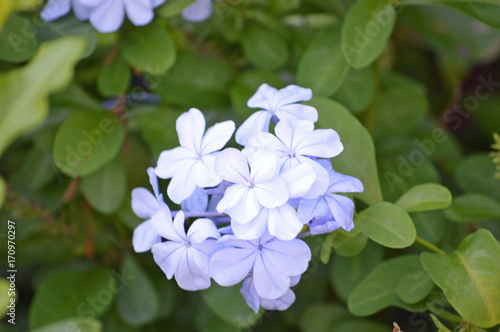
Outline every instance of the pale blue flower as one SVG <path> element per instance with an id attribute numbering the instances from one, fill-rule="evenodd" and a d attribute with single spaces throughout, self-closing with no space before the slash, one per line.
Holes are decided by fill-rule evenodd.
<path id="1" fill-rule="evenodd" d="M 284 295 L 276 299 L 267 299 L 259 296 L 256 290 L 253 277 L 246 278 L 243 282 L 240 292 L 243 296 L 248 306 L 253 309 L 255 313 L 258 313 L 259 308 L 261 305 L 264 309 L 271 310 L 277 310 L 282 311 L 288 309 L 295 300 L 295 295 L 291 289 L 287 290 Z M 291 282 L 290 287 L 292 287 L 296 285 L 300 279 L 300 277 L 290 277 Z"/>
<path id="2" fill-rule="evenodd" d="M 318 197 L 313 199 L 305 199 L 301 201 L 298 211 L 300 219 L 304 222 L 310 221 L 310 230 L 313 235 L 332 232 L 340 227 L 349 232 L 354 226 L 353 218 L 354 208 L 354 202 L 349 198 L 335 193 L 363 192 L 363 185 L 357 178 L 339 173 L 334 170 L 329 162 L 322 162 L 322 164 L 328 172 L 329 176 L 329 185 L 325 192 Z"/>
<path id="3" fill-rule="evenodd" d="M 52 21 L 57 19 L 69 13 L 72 8 L 76 17 L 80 20 L 86 20 L 90 18 L 91 8 L 85 6 L 80 3 L 79 0 L 49 0 L 40 15 L 46 21 Z"/>
<path id="4" fill-rule="evenodd" d="M 251 273 L 256 292 L 259 297 L 272 300 L 277 299 L 286 294 L 292 284 L 292 277 L 297 277 L 306 271 L 311 257 L 311 251 L 306 243 L 298 239 L 287 241 L 280 240 L 266 233 L 261 238 L 254 240 L 242 240 L 233 235 L 225 235 L 218 242 L 224 247 L 213 254 L 210 263 L 210 272 L 214 280 L 221 286 L 232 286 L 242 281 Z"/>
<path id="5" fill-rule="evenodd" d="M 209 263 L 211 255 L 213 254 L 218 239 L 220 235 L 212 221 L 208 219 L 197 219 L 189 228 L 187 235 L 184 226 L 184 213 L 181 211 L 176 214 L 173 224 L 171 218 L 170 211 L 161 209 L 160 212 L 155 214 L 151 220 L 153 226 L 162 237 L 168 240 L 168 241 L 155 244 L 152 249 L 154 259 L 169 279 L 174 276 L 179 286 L 183 289 L 192 291 L 205 289 L 210 287 Z"/>
<path id="6" fill-rule="evenodd" d="M 183 18 L 189 21 L 196 22 L 203 21 L 209 18 L 212 12 L 212 0 L 197 0 L 188 7 L 183 10 L 182 14 Z"/>
<path id="7" fill-rule="evenodd" d="M 155 170 L 156 174 L 161 178 L 165 179 L 172 178 L 167 190 L 168 195 L 172 201 L 178 204 L 193 194 L 197 186 L 203 188 L 216 186 L 221 182 L 221 178 L 215 173 L 215 152 L 223 148 L 234 132 L 235 127 L 234 122 L 230 121 L 219 123 L 210 128 L 205 132 L 205 119 L 202 113 L 197 109 L 192 108 L 177 119 L 176 128 L 181 146 L 173 149 L 164 151 L 160 154 L 157 166 Z"/>
<path id="8" fill-rule="evenodd" d="M 248 161 L 245 157 L 239 150 L 232 148 L 228 148 L 219 153 L 216 160 L 216 169 L 217 173 L 222 179 L 232 183 L 226 190 L 223 197 L 219 202 L 217 206 L 217 211 L 226 213 L 240 223 L 244 223 L 248 222 L 258 214 L 261 207 L 273 208 L 282 205 L 288 200 L 289 196 L 286 184 L 282 179 L 278 177 L 279 171 L 278 160 L 274 152 L 267 150 L 259 150 L 253 156 L 252 160 Z"/>
<path id="9" fill-rule="evenodd" d="M 161 241 L 161 238 L 152 226 L 151 221 L 152 216 L 157 213 L 162 205 L 168 209 L 163 200 L 163 196 L 159 192 L 157 178 L 152 167 L 147 170 L 149 176 L 150 182 L 153 189 L 154 195 L 151 192 L 144 188 L 137 188 L 132 191 L 132 200 L 131 204 L 134 212 L 139 218 L 148 219 L 135 228 L 133 235 L 133 247 L 136 252 L 143 252 L 151 250 L 153 245 Z"/>
<path id="10" fill-rule="evenodd" d="M 301 119 L 316 122 L 318 118 L 317 110 L 313 107 L 297 103 L 301 101 L 306 101 L 312 98 L 312 90 L 303 88 L 294 85 L 290 85 L 280 90 L 278 90 L 266 84 L 262 84 L 259 88 L 255 95 L 250 98 L 247 105 L 251 108 L 260 108 L 261 110 L 254 113 L 240 126 L 236 133 L 236 141 L 241 145 L 246 145 L 249 139 L 255 134 L 259 132 L 268 131 L 271 118 L 275 115 L 279 120 L 290 119 Z"/>

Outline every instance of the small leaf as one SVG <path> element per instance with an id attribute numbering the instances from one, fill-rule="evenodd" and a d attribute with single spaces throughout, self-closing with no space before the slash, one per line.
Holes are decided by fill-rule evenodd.
<path id="1" fill-rule="evenodd" d="M 467 223 L 493 219 L 500 219 L 500 204 L 492 198 L 481 194 L 465 194 L 454 199 L 451 206 L 445 210 L 445 214 L 448 219 L 455 222 Z"/>
<path id="2" fill-rule="evenodd" d="M 250 62 L 258 68 L 272 70 L 282 67 L 288 59 L 288 49 L 284 40 L 278 35 L 270 31 L 264 29 L 256 25 L 252 25 L 248 27 L 243 36 L 242 43 L 243 51 Z"/>
<path id="3" fill-rule="evenodd" d="M 384 246 L 391 248 L 404 248 L 410 246 L 415 241 L 416 235 L 416 230 L 412 220 L 404 210 L 394 204 L 387 202 L 383 202 L 362 211 L 358 214 L 357 218 L 363 222 L 362 232 L 374 241 Z"/>
<path id="4" fill-rule="evenodd" d="M 26 33 L 23 31 L 30 31 L 30 23 L 28 19 L 17 15 L 12 15 L 7 21 L 3 29 L 0 34 L 0 60 L 17 63 L 31 59 L 35 55 L 37 48 L 37 41 L 33 33 Z"/>
<path id="5" fill-rule="evenodd" d="M 109 97 L 118 95 L 125 92 L 129 85 L 131 77 L 131 70 L 127 64 L 119 54 L 112 59 L 110 63 L 105 65 L 101 70 L 98 76 L 97 81 L 97 87 L 100 93 L 104 96 Z"/>
<path id="6" fill-rule="evenodd" d="M 75 317 L 68 319 L 64 320 L 32 330 L 32 332 L 69 332 L 73 331 L 84 332 L 100 332 L 104 330 L 100 321 L 87 317 Z"/>
<path id="7" fill-rule="evenodd" d="M 59 129 L 55 138 L 54 147 L 54 160 L 57 167 L 64 173 L 70 176 L 83 176 L 91 173 L 97 170 L 106 164 L 116 156 L 120 149 L 124 138 L 124 129 L 122 124 L 119 120 L 113 113 L 105 111 L 80 111 L 72 114 L 63 124 Z"/>
<path id="8" fill-rule="evenodd" d="M 122 275 L 126 275 L 131 279 L 124 289 L 117 295 L 117 311 L 124 322 L 132 326 L 139 326 L 153 322 L 159 313 L 159 300 L 158 295 L 150 279 L 138 264 L 130 256 L 126 256 L 122 270 Z"/>
<path id="9" fill-rule="evenodd" d="M 338 27 L 321 30 L 314 38 L 304 53 L 298 65 L 297 78 L 297 84 L 302 87 L 311 88 L 314 96 L 321 97 L 328 97 L 338 90 L 341 86 L 349 70 L 349 66 L 341 52 L 340 47 L 340 29 Z"/>
<path id="10" fill-rule="evenodd" d="M 434 282 L 426 272 L 422 269 L 407 274 L 403 276 L 397 285 L 397 294 L 405 303 L 412 304 L 416 303 L 424 299 L 432 290 L 435 286 Z"/>
<path id="11" fill-rule="evenodd" d="M 389 0 L 361 0 L 355 2 L 350 8 L 346 16 L 342 25 L 342 39 L 341 48 L 348 62 L 353 68 L 360 69 L 367 66 L 377 59 L 384 49 L 387 42 L 392 32 L 396 19 L 396 13 Z"/>
<path id="12" fill-rule="evenodd" d="M 151 74 L 160 74 L 166 72 L 174 63 L 176 55 L 175 46 L 170 35 L 158 22 L 154 21 L 145 26 L 128 26 L 123 37 L 121 47 L 121 54 L 126 61 L 133 67 L 137 68 Z"/>
<path id="13" fill-rule="evenodd" d="M 395 204 L 409 212 L 416 212 L 443 209 L 449 206 L 452 200 L 452 196 L 449 190 L 445 187 L 438 184 L 429 183 L 415 186 L 406 192 Z"/>
<path id="14" fill-rule="evenodd" d="M 488 230 L 480 229 L 462 240 L 455 252 L 445 255 L 433 254 L 425 252 L 421 254 L 421 260 L 424 268 L 434 281 L 444 292 L 449 302 L 463 318 L 480 327 L 487 328 L 492 327 L 500 323 L 500 277 L 500 272 L 500 246 L 494 236 Z"/>

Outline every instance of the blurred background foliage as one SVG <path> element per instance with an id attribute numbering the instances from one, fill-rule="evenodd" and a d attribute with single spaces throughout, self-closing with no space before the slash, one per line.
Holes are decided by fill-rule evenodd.
<path id="1" fill-rule="evenodd" d="M 477 266 L 477 252 L 486 252 L 499 267 L 500 180 L 491 155 L 494 132 L 500 132 L 500 3 L 495 0 L 398 0 L 223 0 L 214 2 L 212 18 L 202 23 L 185 22 L 179 14 L 193 0 L 169 0 L 156 10 L 156 20 L 142 28 L 127 23 L 115 34 L 98 34 L 88 22 L 80 22 L 71 14 L 49 24 L 38 17 L 42 4 L 36 0 L 3 1 L 0 5 L 0 191 L 1 273 L 7 269 L 7 220 L 16 221 L 17 311 L 16 327 L 2 320 L 0 330 L 67 331 L 299 331 L 307 332 L 390 331 L 395 320 L 403 331 L 466 331 L 498 331 L 500 312 L 500 290 L 498 268 Z M 131 243 L 132 230 L 141 222 L 131 211 L 130 194 L 133 187 L 149 187 L 146 168 L 155 165 L 160 151 L 178 146 L 174 119 L 191 107 L 201 108 L 210 124 L 232 118 L 238 125 L 253 112 L 245 104 L 263 82 L 280 89 L 290 83 L 311 88 L 318 99 L 311 101 L 319 109 L 320 125 L 338 130 L 345 145 L 356 140 L 354 120 L 340 120 L 328 110 L 345 107 L 369 131 L 376 148 L 376 165 L 364 177 L 365 188 L 374 193 L 356 200 L 358 212 L 380 201 L 379 184 L 385 202 L 396 202 L 409 213 L 408 222 L 427 246 L 395 243 L 366 226 L 363 232 L 308 238 L 314 258 L 296 290 L 297 300 L 288 311 L 251 313 L 236 288 L 212 287 L 196 294 L 180 290 L 174 281 L 168 281 L 149 254 L 134 254 Z M 415 186 L 429 183 L 442 184 L 454 194 L 451 207 L 412 207 L 412 196 L 397 200 Z M 458 271 L 452 278 L 448 274 L 458 256 L 466 259 L 478 273 L 495 273 L 474 286 Z M 360 213 L 356 221 L 371 220 L 370 212 L 384 219 L 400 212 L 373 206 Z M 432 258 L 429 254 L 418 255 L 432 245 L 452 254 Z M 359 138 L 354 153 L 368 156 L 374 151 Z M 418 187 L 416 195 L 439 193 L 440 188 Z M 0 302 L 5 301 L 6 279 L 0 279 Z M 370 16 L 374 7 L 387 15 L 378 19 Z M 486 288 L 491 303 L 477 299 Z M 356 175 L 347 165 L 338 163 L 344 173 Z M 344 45 L 363 43 L 354 53 Z M 337 121 L 354 125 L 336 128 Z"/>

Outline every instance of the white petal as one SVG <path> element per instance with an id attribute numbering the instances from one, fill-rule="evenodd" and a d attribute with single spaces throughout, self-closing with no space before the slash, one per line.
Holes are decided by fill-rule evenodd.
<path id="1" fill-rule="evenodd" d="M 189 21 L 195 22 L 199 22 L 207 19 L 211 15 L 212 9 L 212 0 L 198 0 L 182 11 L 183 18 Z"/>
<path id="2" fill-rule="evenodd" d="M 187 112 L 183 113 L 176 121 L 176 128 L 181 146 L 186 148 L 189 150 L 201 155 L 201 147 L 202 139 L 205 129 L 205 119 L 202 113 L 198 109 L 192 108 Z"/>
<path id="3" fill-rule="evenodd" d="M 154 260 L 160 267 L 166 275 L 169 280 L 176 272 L 178 268 L 181 257 L 185 256 L 186 249 L 184 245 L 176 242 L 169 241 L 156 244 L 152 247 L 152 251 Z"/>
<path id="4" fill-rule="evenodd" d="M 153 192 L 156 198 L 158 199 L 160 196 L 157 177 L 155 173 L 155 169 L 153 167 L 149 167 L 147 170 L 147 175 L 148 173 L 150 183 L 153 189 Z"/>
<path id="5" fill-rule="evenodd" d="M 337 192 L 337 193 L 358 192 L 363 192 L 363 185 L 360 180 L 354 177 L 350 176 L 331 170 L 329 174 L 330 182 L 329 189 L 328 187 L 328 192 L 332 193 Z"/>
<path id="6" fill-rule="evenodd" d="M 209 187 L 213 187 L 218 185 L 222 180 L 215 172 L 215 167 L 216 157 L 213 155 L 207 155 L 202 157 L 202 159 L 195 162 L 192 169 L 192 174 L 194 181 L 198 187 L 203 187 L 201 188 Z"/>
<path id="7" fill-rule="evenodd" d="M 173 149 L 164 151 L 160 154 L 157 167 L 155 168 L 155 172 L 158 177 L 165 179 L 171 178 L 182 169 L 189 167 L 194 163 L 197 159 L 196 155 L 191 151 L 183 147 L 178 147 Z"/>
<path id="8" fill-rule="evenodd" d="M 231 226 L 234 233 L 237 237 L 241 239 L 250 240 L 259 239 L 263 233 L 267 230 L 268 226 L 268 216 L 269 208 L 262 208 L 255 218 L 244 224 L 238 222 L 233 218 L 231 221 Z"/>
<path id="9" fill-rule="evenodd" d="M 275 179 L 262 183 L 257 184 L 253 189 L 257 198 L 258 202 L 263 206 L 270 208 L 276 207 L 282 205 L 287 202 L 288 198 L 289 198 L 288 194 L 287 187 L 283 180 L 279 178 L 275 178 Z"/>
<path id="10" fill-rule="evenodd" d="M 222 179 L 234 183 L 247 183 L 250 178 L 250 173 L 247 161 L 244 155 L 238 150 L 234 148 L 228 148 L 216 154 L 215 168 L 216 174 Z"/>
<path id="11" fill-rule="evenodd" d="M 276 177 L 279 172 L 279 168 L 278 159 L 275 153 L 271 150 L 263 149 L 259 149 L 254 154 L 250 164 L 251 172 L 250 171 L 251 182 L 255 185 L 261 183 L 266 182 Z"/>
<path id="12" fill-rule="evenodd" d="M 289 105 L 283 106 L 278 110 L 276 112 L 277 117 L 281 120 L 284 119 L 293 119 L 306 120 L 314 122 L 314 123 L 318 121 L 318 114 L 317 110 L 313 107 L 307 105 L 297 104 L 291 104 Z"/>
<path id="13" fill-rule="evenodd" d="M 285 105 L 310 100 L 312 97 L 312 90 L 307 88 L 302 88 L 298 86 L 294 85 L 291 85 L 279 90 L 274 97 L 273 103 L 279 108 Z"/>
<path id="14" fill-rule="evenodd" d="M 200 219 L 197 219 L 190 227 L 188 231 L 187 236 L 190 242 L 195 243 L 201 243 L 208 238 L 212 238 L 217 239 L 221 237 L 217 229 L 212 220 L 204 218 Z"/>
<path id="15" fill-rule="evenodd" d="M 241 223 L 246 223 L 256 217 L 260 210 L 261 206 L 257 198 L 255 190 L 248 189 L 242 199 L 236 204 L 232 208 L 227 209 L 226 213 L 232 218 L 237 220 Z"/>
<path id="16" fill-rule="evenodd" d="M 314 126 L 313 122 L 304 120 L 282 120 L 275 126 L 275 131 L 276 135 L 291 152 L 296 153 L 297 151 L 297 146 L 305 139 L 312 134 L 314 130 Z"/>
<path id="17" fill-rule="evenodd" d="M 181 168 L 174 176 L 171 180 L 167 189 L 167 193 L 169 197 L 174 203 L 179 204 L 185 199 L 192 195 L 196 187 L 195 179 L 192 175 L 192 166 L 190 167 Z"/>
<path id="18" fill-rule="evenodd" d="M 334 130 L 330 129 L 317 129 L 307 136 L 302 139 L 297 147 L 296 152 L 302 155 L 315 156 L 315 157 L 328 158 L 334 157 L 341 153 L 343 149 L 343 145 L 340 141 L 339 135 Z"/>
<path id="19" fill-rule="evenodd" d="M 193 257 L 198 267 L 209 274 L 209 264 L 211 256 L 218 250 L 218 242 L 214 239 L 208 239 L 201 243 L 192 243 L 191 247 L 193 250 Z"/>
<path id="20" fill-rule="evenodd" d="M 165 2 L 167 0 L 152 0 L 152 6 L 155 8 L 159 6 Z"/>
<path id="21" fill-rule="evenodd" d="M 240 292 L 244 298 L 248 306 L 257 314 L 260 306 L 260 298 L 256 291 L 253 281 L 253 277 L 249 277 L 244 280 L 242 286 L 240 290 Z"/>
<path id="22" fill-rule="evenodd" d="M 282 296 L 278 298 L 273 300 L 261 298 L 261 305 L 264 309 L 271 310 L 276 310 L 283 311 L 288 309 L 294 302 L 296 298 L 294 292 L 289 289 L 288 289 L 286 293 Z"/>
<path id="23" fill-rule="evenodd" d="M 210 273 L 213 279 L 221 286 L 232 286 L 242 281 L 248 274 L 254 265 L 256 254 L 255 250 L 249 249 L 225 248 L 214 253 L 210 261 Z"/>
<path id="24" fill-rule="evenodd" d="M 259 87 L 257 91 L 248 101 L 247 106 L 250 108 L 258 108 L 265 109 L 271 111 L 272 108 L 271 103 L 278 90 L 264 83 Z"/>
<path id="25" fill-rule="evenodd" d="M 235 125 L 233 121 L 226 121 L 221 123 L 218 123 L 208 129 L 205 134 L 202 140 L 202 154 L 205 154 L 220 150 L 224 147 L 231 137 L 235 129 Z"/>
<path id="26" fill-rule="evenodd" d="M 341 195 L 326 195 L 325 199 L 335 220 L 344 230 L 349 231 L 354 228 L 353 216 L 354 210 L 354 204 L 351 199 Z"/>
<path id="27" fill-rule="evenodd" d="M 303 225 L 298 218 L 297 213 L 288 203 L 283 205 L 269 210 L 268 225 L 269 233 L 273 235 L 282 240 L 292 240 L 299 234 L 303 227 Z"/>
<path id="28" fill-rule="evenodd" d="M 82 5 L 88 7 L 95 7 L 109 0 L 75 0 L 77 1 Z"/>
<path id="29" fill-rule="evenodd" d="M 175 230 L 170 214 L 165 205 L 154 215 L 152 216 L 151 220 L 151 224 L 157 233 L 162 236 L 162 237 L 176 242 L 183 243 L 185 238 L 182 233 L 180 234 Z"/>
<path id="30" fill-rule="evenodd" d="M 90 17 L 90 21 L 97 30 L 102 33 L 108 33 L 116 31 L 122 24 L 124 19 L 125 13 L 124 6 L 122 1 L 110 0 L 106 0 L 92 10 Z M 82 2 L 85 6 L 87 4 Z"/>
<path id="31" fill-rule="evenodd" d="M 187 249 L 184 255 L 180 259 L 178 268 L 175 274 L 175 278 L 180 288 L 191 291 L 202 290 L 210 287 L 210 278 L 207 271 L 203 271 L 200 267 L 198 267 L 193 257 L 193 249 Z"/>
<path id="32" fill-rule="evenodd" d="M 139 253 L 144 252 L 151 250 L 152 246 L 157 243 L 161 242 L 161 238 L 153 227 L 150 220 L 146 220 L 146 221 L 137 226 L 134 231 L 133 236 L 133 246 L 135 251 Z"/>
<path id="33" fill-rule="evenodd" d="M 222 199 L 219 202 L 217 206 L 217 211 L 221 213 L 225 212 L 237 204 L 246 197 L 247 193 L 249 189 L 247 185 L 237 184 L 227 188 Z"/>
<path id="34" fill-rule="evenodd" d="M 272 151 L 278 152 L 278 155 L 286 154 L 288 152 L 288 148 L 275 136 L 267 132 L 260 132 L 253 135 L 248 141 L 246 145 L 244 150 L 249 150 L 253 148 L 260 149 L 264 148 L 274 150 Z M 257 152 L 255 150 L 253 153 Z"/>
<path id="35" fill-rule="evenodd" d="M 322 195 L 326 193 L 328 188 L 329 182 L 328 172 L 319 164 L 315 161 L 307 157 L 299 156 L 296 158 L 301 164 L 305 164 L 312 168 L 315 173 L 315 180 L 311 187 L 311 188 L 307 194 L 303 195 L 304 198 L 314 198 Z"/>
<path id="36" fill-rule="evenodd" d="M 285 294 L 288 289 L 290 282 L 290 278 L 287 276 L 279 272 L 273 265 L 273 263 L 268 260 L 262 255 L 257 255 L 254 266 L 253 273 L 254 282 L 256 290 L 260 297 L 271 299 L 275 299 Z"/>
<path id="37" fill-rule="evenodd" d="M 272 115 L 269 111 L 258 111 L 253 114 L 247 119 L 243 123 L 236 132 L 235 138 L 237 143 L 244 146 L 253 135 L 259 132 L 265 132 L 269 131 L 269 126 Z"/>
<path id="38" fill-rule="evenodd" d="M 70 0 L 49 0 L 44 8 L 40 14 L 42 19 L 46 21 L 52 21 L 69 13 L 70 9 Z"/>
<path id="39" fill-rule="evenodd" d="M 311 167 L 305 164 L 300 164 L 298 166 L 284 170 L 280 175 L 280 178 L 284 181 L 287 186 L 290 198 L 295 198 L 300 197 L 306 194 L 310 189 L 312 185 L 315 181 L 316 174 Z"/>
<path id="40" fill-rule="evenodd" d="M 303 241 L 299 239 L 294 239 L 290 241 L 283 241 L 275 239 L 264 245 L 262 253 L 265 259 L 272 263 L 274 269 L 278 270 L 281 273 L 290 276 L 295 276 L 300 275 L 306 271 L 310 260 L 311 260 L 311 252 L 309 246 Z"/>
<path id="41" fill-rule="evenodd" d="M 159 208 L 159 205 L 157 200 L 149 191 L 144 188 L 135 188 L 132 192 L 132 200 L 131 204 L 134 212 L 138 217 L 145 219 L 152 218 L 150 217 L 157 212 Z"/>
<path id="42" fill-rule="evenodd" d="M 79 20 L 83 21 L 88 20 L 92 11 L 93 10 L 89 7 L 84 6 L 78 1 L 80 0 L 72 0 L 72 8 L 75 15 Z"/>
<path id="43" fill-rule="evenodd" d="M 126 12 L 129 19 L 134 25 L 138 26 L 142 26 L 148 24 L 152 20 L 154 16 L 152 4 L 151 0 L 123 0 L 124 2 Z"/>

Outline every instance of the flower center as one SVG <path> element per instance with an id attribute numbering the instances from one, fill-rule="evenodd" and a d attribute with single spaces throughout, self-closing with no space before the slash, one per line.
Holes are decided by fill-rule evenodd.
<path id="1" fill-rule="evenodd" d="M 187 239 L 184 243 L 184 245 L 188 247 L 188 248 L 191 247 L 191 242 L 188 240 Z"/>

